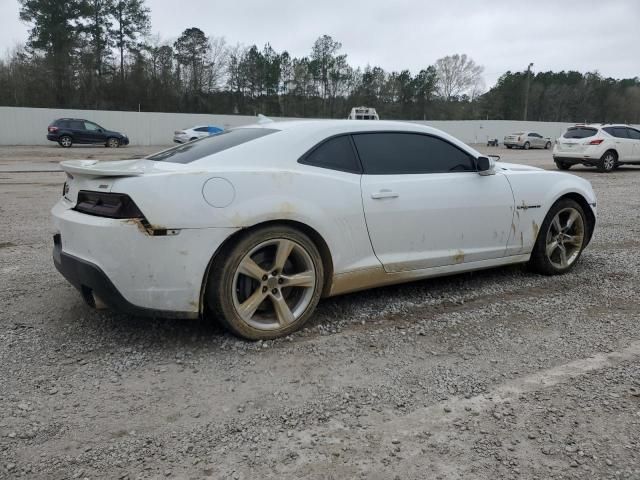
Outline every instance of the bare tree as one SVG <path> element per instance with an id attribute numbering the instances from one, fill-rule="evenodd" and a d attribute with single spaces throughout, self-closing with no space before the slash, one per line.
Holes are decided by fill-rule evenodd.
<path id="1" fill-rule="evenodd" d="M 230 49 L 227 45 L 224 37 L 214 37 L 209 39 L 208 67 L 208 77 L 207 81 L 209 93 L 210 92 L 218 91 L 222 85 L 226 75 L 229 58 Z"/>
<path id="2" fill-rule="evenodd" d="M 484 67 L 478 65 L 464 54 L 454 54 L 456 55 L 446 56 L 437 60 L 435 65 L 437 76 L 437 83 L 439 94 L 447 100 L 462 94 L 473 92 L 481 84 Z"/>

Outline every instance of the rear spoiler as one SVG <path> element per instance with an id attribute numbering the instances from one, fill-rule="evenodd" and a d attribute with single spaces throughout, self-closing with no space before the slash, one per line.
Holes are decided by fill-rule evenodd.
<path id="1" fill-rule="evenodd" d="M 138 176 L 144 174 L 144 169 L 140 161 L 136 160 L 103 161 L 93 160 L 69 160 L 60 162 L 60 166 L 63 171 L 72 174 L 77 174 L 96 177 L 109 176 L 115 177 L 122 176 Z"/>

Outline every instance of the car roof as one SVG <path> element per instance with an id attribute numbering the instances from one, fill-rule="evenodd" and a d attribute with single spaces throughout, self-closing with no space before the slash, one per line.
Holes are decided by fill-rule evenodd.
<path id="1" fill-rule="evenodd" d="M 607 127 L 631 127 L 631 126 L 627 124 L 609 123 L 593 123 L 589 124 L 577 124 L 567 128 L 586 127 L 593 128 L 597 129 Z"/>
<path id="2" fill-rule="evenodd" d="M 294 130 L 300 132 L 308 131 L 319 132 L 325 132 L 333 134 L 397 130 L 398 131 L 412 131 L 442 135 L 443 132 L 437 129 L 417 123 L 402 121 L 375 121 L 342 120 L 307 119 L 303 120 L 293 120 L 269 122 L 264 122 L 250 125 L 246 125 L 236 128 L 262 128 L 273 129 L 283 131 Z"/>

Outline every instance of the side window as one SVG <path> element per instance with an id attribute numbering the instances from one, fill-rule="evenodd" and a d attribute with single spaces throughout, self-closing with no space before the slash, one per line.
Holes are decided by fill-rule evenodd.
<path id="1" fill-rule="evenodd" d="M 629 138 L 627 134 L 627 128 L 621 127 L 614 127 L 613 130 L 613 134 L 615 137 L 622 138 Z"/>
<path id="2" fill-rule="evenodd" d="M 98 125 L 91 122 L 86 122 L 85 120 L 84 124 L 84 128 L 87 130 L 92 131 L 96 131 L 100 129 L 100 128 Z"/>
<path id="3" fill-rule="evenodd" d="M 319 145 L 300 159 L 300 163 L 329 169 L 355 173 L 361 173 L 360 167 L 354 153 L 351 141 L 348 135 L 336 137 L 327 140 Z"/>
<path id="4" fill-rule="evenodd" d="M 636 140 L 640 140 L 640 131 L 637 130 L 632 128 L 627 128 L 627 133 L 629 138 Z"/>
<path id="5" fill-rule="evenodd" d="M 199 127 L 197 128 L 193 129 L 198 132 L 208 132 L 208 127 Z"/>
<path id="6" fill-rule="evenodd" d="M 83 130 L 85 129 L 84 124 L 83 122 L 79 121 L 70 121 L 69 124 L 69 128 L 76 130 Z"/>
<path id="7" fill-rule="evenodd" d="M 469 154 L 444 140 L 434 136 L 410 133 L 385 133 L 377 133 L 355 134 L 353 136 L 364 170 L 364 174 L 409 174 L 455 172 L 475 171 L 475 162 Z"/>

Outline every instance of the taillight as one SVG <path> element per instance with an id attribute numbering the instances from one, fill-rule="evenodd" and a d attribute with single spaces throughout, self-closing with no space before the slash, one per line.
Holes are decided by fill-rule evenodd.
<path id="1" fill-rule="evenodd" d="M 78 193 L 77 202 L 74 210 L 84 213 L 97 216 L 120 219 L 140 218 L 144 218 L 144 216 L 137 206 L 127 194 L 86 191 L 83 190 Z"/>
<path id="2" fill-rule="evenodd" d="M 54 126 L 49 126 L 48 128 L 48 132 L 51 133 L 56 132 L 58 129 L 58 127 Z"/>
<path id="3" fill-rule="evenodd" d="M 594 139 L 589 142 L 588 145 L 599 145 L 605 140 L 601 139 Z"/>

